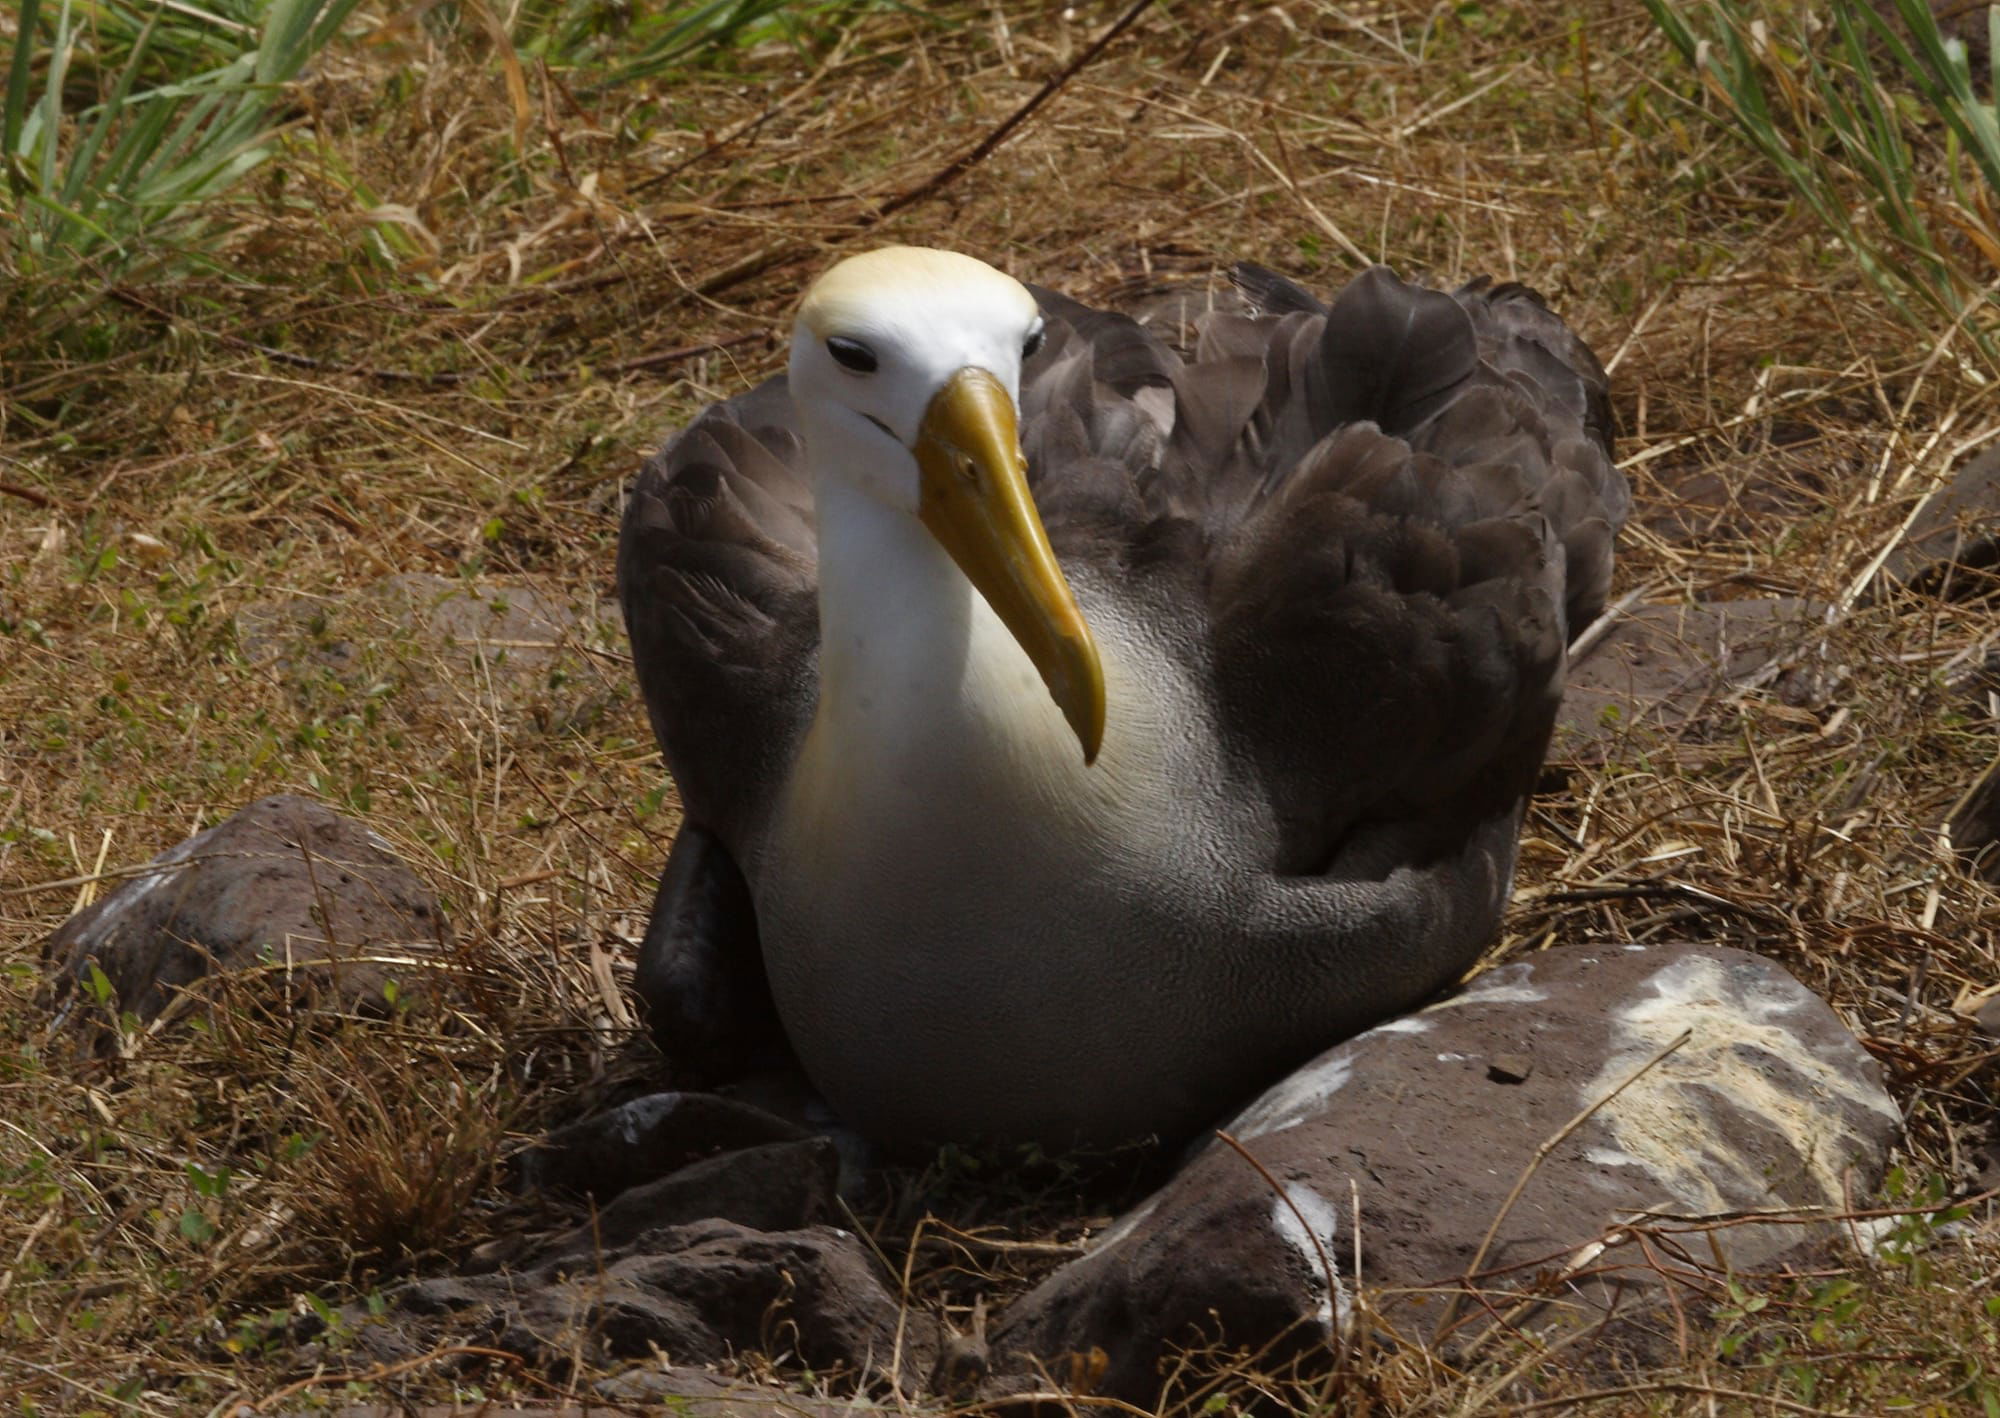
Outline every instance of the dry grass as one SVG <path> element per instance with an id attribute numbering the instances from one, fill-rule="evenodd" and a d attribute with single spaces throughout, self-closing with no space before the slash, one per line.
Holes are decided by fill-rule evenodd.
<path id="1" fill-rule="evenodd" d="M 310 122 L 232 214 L 229 279 L 116 286 L 59 339 L 0 344 L 0 1397 L 20 1411 L 197 1412 L 231 1395 L 273 1395 L 292 1376 L 265 1320 L 361 1298 L 425 1256 L 461 1252 L 495 1222 L 499 1156 L 559 1106 L 616 1089 L 642 1060 L 603 967 L 622 974 L 677 816 L 616 641 L 590 628 L 608 595 L 619 489 L 640 456 L 697 407 L 772 369 L 798 282 L 829 254 L 892 238 L 966 247 L 1084 298 L 1247 256 L 1330 285 L 1363 259 L 1450 281 L 1487 269 L 1540 286 L 1613 363 L 1639 513 L 1619 575 L 1648 600 L 1798 594 L 1831 609 L 1790 678 L 1708 706 L 1694 727 L 1571 774 L 1534 812 L 1515 912 L 1495 957 L 1581 939 L 1705 938 L 1773 953 L 1831 999 L 1889 1067 L 1913 1122 L 1903 1187 L 1912 1204 L 1967 1186 L 1995 1115 L 1995 1052 L 1952 1007 L 2000 978 L 2000 901 L 1940 844 L 1946 810 L 1995 753 L 1991 610 L 1875 595 L 1869 572 L 1921 494 L 2000 423 L 1995 397 L 1891 313 L 1752 158 L 1683 108 L 1691 88 L 1634 5 L 1297 0 L 1252 11 L 1152 7 L 976 163 L 958 163 L 1100 37 L 1119 9 L 948 4 L 934 17 L 871 9 L 806 51 L 775 47 L 608 92 L 530 64 L 513 90 L 486 37 L 380 7 L 297 94 Z M 284 788 L 363 814 L 438 885 L 463 943 L 446 998 L 382 1021 L 274 1022 L 229 989 L 201 1028 L 159 1031 L 110 1061 L 71 1058 L 37 1013 L 38 941 L 98 885 L 254 797 Z M 1587 1413 L 1999 1411 L 1993 1214 L 1982 1209 L 1951 1237 L 1807 1287 L 1734 1298 L 1721 1343 L 1697 1338 L 1681 1366 L 1611 1379 L 1518 1353 L 1454 1373 L 1412 1352 L 1358 1354 L 1306 1389 L 1247 1365 L 1192 1364 L 1170 1407 L 1247 1406 L 1262 1394 L 1342 1413 Z M 358 589 L 408 570 L 537 588 L 583 608 L 557 670 L 446 674 Z M 910 1269 L 913 1302 L 959 1304 L 1053 1266 L 1080 1229 L 1048 1223 L 1075 1196 L 1060 1172 L 1046 1189 L 927 1222 L 917 1202 L 886 1205 L 873 1239 Z M 237 617 L 274 600 L 361 614 L 353 661 L 300 671 L 249 653 Z M 1692 539 L 1664 515 L 1707 477 L 1724 512 Z"/>

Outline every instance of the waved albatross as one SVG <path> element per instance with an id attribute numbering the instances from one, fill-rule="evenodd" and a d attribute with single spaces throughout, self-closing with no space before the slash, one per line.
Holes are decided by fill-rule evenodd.
<path id="1" fill-rule="evenodd" d="M 1602 607 L 1629 491 L 1610 461 L 1606 375 L 1587 347 L 1525 287 L 1478 282 L 1445 294 L 1376 268 L 1352 281 L 1329 309 L 1283 278 L 1246 266 L 1236 276 L 1255 314 L 1210 314 L 1188 358 L 1127 317 L 1090 309 L 953 252 L 892 247 L 840 261 L 809 288 L 794 325 L 788 373 L 704 412 L 638 475 L 620 532 L 618 582 L 642 692 L 686 811 L 641 956 L 639 987 L 668 1056 L 699 1074 L 781 1038 L 843 1119 L 891 1148 L 960 1140 L 1099 1145 L 1185 1135 L 1339 1039 L 1422 1001 L 1461 974 L 1488 941 L 1509 892 L 1524 802 L 1539 772 L 1564 678 L 1566 640 Z"/>

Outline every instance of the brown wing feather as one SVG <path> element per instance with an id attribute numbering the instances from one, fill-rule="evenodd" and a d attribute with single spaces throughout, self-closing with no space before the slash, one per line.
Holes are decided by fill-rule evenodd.
<path id="1" fill-rule="evenodd" d="M 810 712 L 817 642 L 816 535 L 810 489 L 782 378 L 711 408 L 642 469 L 631 491 L 621 530 L 618 560 L 619 589 L 642 695 L 690 820 L 706 826 L 735 852 L 776 791 Z"/>
<path id="2" fill-rule="evenodd" d="M 1172 423 L 1156 460 L 1127 464 L 1136 510 L 1121 527 L 1050 527 L 1059 548 L 1123 559 L 1131 570 L 1182 572 L 1193 660 L 1213 679 L 1220 728 L 1267 795 L 1278 825 L 1277 870 L 1290 874 L 1341 870 L 1341 844 L 1360 826 L 1407 823 L 1437 852 L 1451 851 L 1476 825 L 1516 811 L 1538 772 L 1562 686 L 1565 640 L 1599 611 L 1609 584 L 1612 541 L 1630 497 L 1612 462 L 1606 377 L 1587 347 L 1526 287 L 1478 282 L 1450 294 L 1410 285 L 1380 267 L 1353 280 L 1330 309 L 1282 277 L 1245 267 L 1238 279 L 1260 315 L 1210 317 L 1191 363 L 1168 362 Z M 1129 399 L 1101 380 L 1095 390 L 1098 420 Z M 1131 332 L 1098 319 L 1075 327 L 1090 342 Z M 1080 443 L 1093 440 L 1087 409 Z"/>

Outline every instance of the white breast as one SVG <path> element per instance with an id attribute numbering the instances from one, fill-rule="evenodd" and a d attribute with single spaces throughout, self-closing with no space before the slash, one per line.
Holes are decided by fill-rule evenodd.
<path id="1" fill-rule="evenodd" d="M 974 603 L 963 675 L 825 695 L 751 876 L 765 956 L 781 1018 L 809 1073 L 841 1114 L 877 1137 L 917 1141 L 947 1135 L 945 1118 L 989 1117 L 991 1135 L 1057 1139 L 1057 1130 L 1112 1135 L 1126 1124 L 1105 1114 L 1148 1101 L 1149 1087 L 1129 1077 L 1152 1040 L 1173 1038 L 1177 1014 L 1198 1007 L 1160 937 L 1190 913 L 1182 892 L 1223 891 L 1223 866 L 1203 840 L 1223 826 L 1222 774 L 1186 672 L 1160 650 L 1087 606 L 1106 667 L 1108 716 L 1101 756 L 1086 768 L 1077 741 L 1022 652 L 982 601 Z"/>

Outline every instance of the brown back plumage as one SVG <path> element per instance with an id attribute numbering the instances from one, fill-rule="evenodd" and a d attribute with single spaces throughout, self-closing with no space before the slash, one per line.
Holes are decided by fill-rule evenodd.
<path id="1" fill-rule="evenodd" d="M 1267 797 L 1278 826 L 1277 871 L 1321 872 L 1355 824 L 1408 820 L 1443 847 L 1526 794 L 1538 769 L 1561 690 L 1565 641 L 1601 609 L 1629 492 L 1611 463 L 1606 376 L 1588 349 L 1526 287 L 1475 282 L 1449 294 L 1412 286 L 1380 267 L 1353 280 L 1329 310 L 1284 278 L 1247 266 L 1237 276 L 1257 315 L 1209 315 L 1189 360 L 1134 321 L 1039 290 L 1049 337 L 1022 375 L 1022 430 L 1038 507 L 1071 577 L 1157 620 L 1190 672 L 1211 687 L 1215 723 L 1232 756 Z M 738 852 L 776 792 L 813 705 L 817 624 L 813 509 L 795 422 L 782 377 L 707 411 L 641 471 L 627 510 L 619 552 L 620 587 L 643 693 L 689 814 Z"/>

